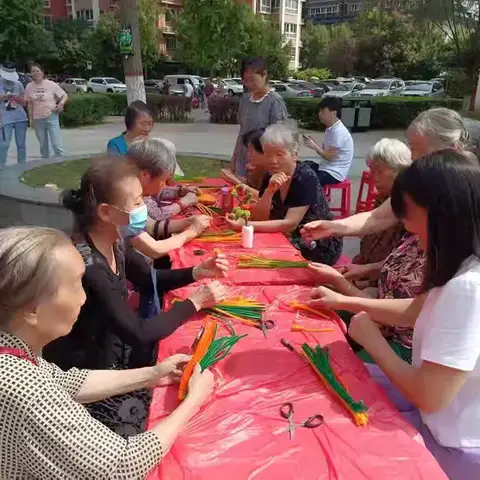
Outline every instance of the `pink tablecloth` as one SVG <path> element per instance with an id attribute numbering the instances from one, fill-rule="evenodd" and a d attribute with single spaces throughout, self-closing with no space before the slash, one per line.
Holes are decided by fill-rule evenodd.
<path id="1" fill-rule="evenodd" d="M 163 461 L 150 475 L 150 479 L 187 480 L 254 479 L 258 480 L 291 479 L 311 480 L 328 479 L 434 480 L 447 478 L 423 444 L 416 431 L 405 421 L 376 384 L 372 381 L 362 363 L 349 347 L 336 324 L 312 319 L 308 314 L 297 319 L 301 323 L 335 327 L 335 332 L 318 334 L 290 333 L 290 326 L 296 314 L 288 308 L 288 302 L 295 298 L 301 300 L 309 288 L 293 286 L 286 292 L 285 287 L 268 286 L 264 287 L 236 287 L 236 294 L 257 298 L 269 305 L 265 317 L 278 323 L 265 340 L 261 331 L 241 324 L 235 324 L 236 333 L 249 333 L 235 348 L 231 355 L 217 365 L 219 376 L 213 397 L 190 423 Z M 312 346 L 315 341 L 330 347 L 332 364 L 354 397 L 365 402 L 369 408 L 369 424 L 365 427 L 356 427 L 347 413 L 324 388 L 310 367 L 279 343 L 284 336 L 297 346 L 307 340 Z M 202 322 L 198 319 L 186 324 L 160 344 L 160 358 L 188 350 Z M 279 407 L 288 400 L 295 406 L 295 421 L 299 422 L 314 414 L 322 413 L 326 423 L 318 429 L 297 429 L 293 441 L 284 430 L 288 423 L 279 416 Z M 150 416 L 150 425 L 154 424 L 177 406 L 176 387 L 155 389 Z M 186 297 L 192 288 L 188 287 L 169 294 L 169 298 Z M 221 336 L 228 335 L 223 326 L 219 331 Z"/>

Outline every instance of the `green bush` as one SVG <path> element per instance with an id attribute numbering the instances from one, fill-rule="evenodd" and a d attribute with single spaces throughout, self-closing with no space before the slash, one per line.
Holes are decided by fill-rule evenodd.
<path id="1" fill-rule="evenodd" d="M 75 127 L 102 123 L 105 116 L 109 115 L 112 109 L 112 103 L 109 95 L 99 94 L 73 94 L 70 95 L 64 111 L 60 118 L 61 125 L 65 127 Z"/>
<path id="2" fill-rule="evenodd" d="M 462 109 L 463 100 L 457 99 L 452 99 L 448 98 L 444 99 L 410 98 L 397 97 L 379 97 L 374 99 L 362 100 L 367 105 L 371 105 L 372 109 L 371 120 L 371 129 L 399 128 L 407 128 L 414 118 L 422 111 L 437 107 L 444 107 L 459 111 Z M 309 129 L 318 130 L 322 128 L 318 119 L 318 106 L 321 100 L 310 98 L 305 99 L 295 98 L 285 100 L 290 115 L 297 121 L 300 127 Z"/>
<path id="3" fill-rule="evenodd" d="M 107 94 L 110 100 L 112 105 L 110 110 L 109 115 L 114 116 L 124 116 L 127 105 L 127 98 L 126 94 L 122 93 L 111 93 Z"/>
<path id="4" fill-rule="evenodd" d="M 333 76 L 330 70 L 326 68 L 307 68 L 309 69 L 299 70 L 293 74 L 294 78 L 299 80 L 310 81 L 314 77 L 319 80 L 331 79 Z"/>
<path id="5" fill-rule="evenodd" d="M 192 99 L 187 97 L 171 95 L 147 94 L 147 104 L 152 111 L 153 111 L 155 120 L 162 122 L 170 122 L 174 123 L 187 121 L 192 108 Z"/>
<path id="6" fill-rule="evenodd" d="M 210 120 L 212 123 L 233 124 L 237 124 L 238 120 L 237 115 L 238 115 L 239 97 L 210 97 L 208 100 L 208 107 L 210 114 Z"/>

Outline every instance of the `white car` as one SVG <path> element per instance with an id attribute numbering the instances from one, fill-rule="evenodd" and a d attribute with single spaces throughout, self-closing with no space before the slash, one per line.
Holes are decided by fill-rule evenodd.
<path id="1" fill-rule="evenodd" d="M 223 79 L 219 82 L 222 84 L 219 88 L 230 96 L 241 95 L 244 93 L 244 88 L 243 84 L 239 84 L 236 80 L 235 80 L 231 78 L 227 79 Z"/>
<path id="2" fill-rule="evenodd" d="M 355 93 L 355 96 L 369 97 L 390 96 L 396 96 L 400 95 L 405 85 L 404 81 L 400 79 L 396 78 L 379 78 L 366 85 L 365 89 Z"/>
<path id="3" fill-rule="evenodd" d="M 92 77 L 88 82 L 88 86 L 87 91 L 94 93 L 126 93 L 126 85 L 115 78 L 111 77 Z"/>
<path id="4" fill-rule="evenodd" d="M 63 90 L 68 93 L 86 93 L 88 87 L 87 80 L 82 78 L 67 78 L 59 85 Z"/>
<path id="5" fill-rule="evenodd" d="M 322 95 L 322 98 L 329 97 L 337 97 L 341 98 L 351 96 L 361 92 L 366 88 L 365 84 L 361 83 L 344 83 L 346 84 L 336 85 L 332 86 L 330 90 L 326 92 Z"/>
<path id="6" fill-rule="evenodd" d="M 406 86 L 402 93 L 402 96 L 409 97 L 445 97 L 446 93 L 441 82 L 435 81 L 427 81 L 423 82 L 417 82 Z"/>

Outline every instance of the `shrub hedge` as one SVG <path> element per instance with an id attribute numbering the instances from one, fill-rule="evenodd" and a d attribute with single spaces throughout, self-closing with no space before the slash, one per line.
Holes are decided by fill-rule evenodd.
<path id="1" fill-rule="evenodd" d="M 123 116 L 127 105 L 127 98 L 125 94 L 95 94 L 74 94 L 70 95 L 63 114 L 60 116 L 61 125 L 65 127 L 76 127 L 86 125 L 101 124 L 106 116 Z M 155 121 L 182 122 L 187 121 L 191 108 L 191 99 L 181 96 L 168 96 L 156 94 L 147 94 L 147 103 L 154 113 Z"/>
<path id="2" fill-rule="evenodd" d="M 407 128 L 414 118 L 422 111 L 437 107 L 444 107 L 459 111 L 462 110 L 463 100 L 447 98 L 443 99 L 392 97 L 380 97 L 372 99 L 362 100 L 362 104 L 366 106 L 371 106 L 372 110 L 371 117 L 371 129 L 398 128 Z M 300 127 L 316 130 L 321 129 L 317 115 L 319 99 L 307 98 L 308 99 L 293 98 L 286 100 L 287 107 L 290 115 L 297 121 Z"/>
<path id="3" fill-rule="evenodd" d="M 210 97 L 208 100 L 208 107 L 210 114 L 210 120 L 212 123 L 233 124 L 237 124 L 238 120 L 237 116 L 240 97 L 237 96 L 233 97 Z"/>

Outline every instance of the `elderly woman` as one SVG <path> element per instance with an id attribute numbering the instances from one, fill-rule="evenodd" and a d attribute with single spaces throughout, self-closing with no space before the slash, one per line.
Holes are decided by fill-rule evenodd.
<path id="1" fill-rule="evenodd" d="M 291 128 L 283 124 L 276 124 L 267 128 L 261 139 L 265 165 L 268 173 L 264 176 L 260 190 L 260 199 L 253 209 L 251 224 L 256 232 L 280 232 L 289 234 L 293 245 L 300 250 L 305 258 L 331 265 L 335 264 L 341 254 L 342 242 L 339 238 L 330 238 L 317 242 L 302 243 L 299 231 L 305 223 L 321 219 L 329 220 L 333 218 L 326 199 L 316 174 L 310 167 L 298 161 L 299 139 L 298 133 Z M 239 230 L 244 223 L 231 218 L 227 219 L 232 228 Z"/>
<path id="2" fill-rule="evenodd" d="M 182 364 L 190 358 L 184 355 L 175 355 L 151 367 L 125 371 L 87 370 L 72 369 L 65 371 L 42 359 L 42 349 L 48 343 L 70 332 L 85 301 L 82 279 L 85 269 L 84 261 L 69 239 L 61 232 L 45 228 L 12 228 L 0 231 L 0 381 L 0 396 L 2 408 L 2 421 L 0 425 L 0 475 L 1 479 L 26 478 L 80 478 L 87 479 L 116 478 L 143 479 L 161 460 L 192 416 L 196 414 L 212 390 L 214 377 L 208 370 L 201 373 L 198 368 L 189 384 L 189 394 L 180 406 L 148 432 L 131 437 L 128 441 L 91 417 L 83 404 L 142 388 L 164 386 L 176 381 L 181 372 Z"/>
<path id="3" fill-rule="evenodd" d="M 197 267 L 173 270 L 152 270 L 143 257 L 125 244 L 120 231 L 146 223 L 147 217 L 137 170 L 120 158 L 93 164 L 84 174 L 79 189 L 64 192 L 62 196 L 63 205 L 73 213 L 75 220 L 74 244 L 81 255 L 85 265 L 83 284 L 86 294 L 86 301 L 80 311 L 79 318 L 72 331 L 63 333 L 63 337 L 48 345 L 44 352 L 44 357 L 63 368 L 124 369 L 150 365 L 156 358 L 157 343 L 171 334 L 198 311 L 215 303 L 225 295 L 225 287 L 217 282 L 211 282 L 201 287 L 184 302 L 176 302 L 169 311 L 159 312 L 146 320 L 130 308 L 127 298 L 127 279 L 131 282 L 141 294 L 148 295 L 161 294 L 206 278 L 221 277 L 226 275 L 228 264 L 222 254 L 203 261 Z M 121 435 L 127 436 L 144 431 L 150 398 L 150 390 L 139 390 L 133 394 L 119 396 L 89 405 L 91 414 Z"/>
<path id="4" fill-rule="evenodd" d="M 461 116 L 455 111 L 444 108 L 437 108 L 422 112 L 412 123 L 407 130 L 407 139 L 411 147 L 413 161 L 429 153 L 448 148 L 463 149 L 468 146 L 469 133 L 466 129 Z M 307 242 L 316 239 L 325 238 L 331 236 L 361 236 L 381 232 L 395 225 L 397 221 L 392 211 L 389 199 L 376 209 L 370 212 L 361 213 L 344 219 L 333 221 L 318 221 L 305 225 L 302 234 Z"/>
<path id="5" fill-rule="evenodd" d="M 413 298 L 421 292 L 425 257 L 424 253 L 420 250 L 417 236 L 406 232 L 400 222 L 392 230 L 387 230 L 380 235 L 363 238 L 361 246 L 365 249 L 365 242 L 369 242 L 372 249 L 366 253 L 371 254 L 385 255 L 384 261 L 364 265 L 352 266 L 337 270 L 325 265 L 312 264 L 311 268 L 317 273 L 319 281 L 332 286 L 347 297 L 376 298 L 382 299 L 389 298 Z M 369 152 L 367 160 L 375 180 L 376 187 L 381 195 L 390 196 L 394 181 L 397 175 L 412 163 L 410 150 L 407 146 L 398 140 L 382 139 Z M 411 362 L 412 335 L 413 329 L 398 327 L 382 327 L 382 333 L 389 343 L 392 349 L 407 361 Z M 363 279 L 374 280 L 374 284 L 378 289 L 375 297 L 371 296 L 369 292 L 359 289 L 353 281 Z M 352 343 L 358 354 L 365 362 L 372 362 L 371 357 L 356 345 Z M 340 312 L 343 319 L 348 323 L 353 315 L 346 312 Z M 384 237 L 390 241 L 395 242 L 388 245 L 379 243 Z M 340 307 L 332 304 L 333 308 Z M 377 246 L 378 252 L 374 251 Z"/>
<path id="6" fill-rule="evenodd" d="M 385 138 L 375 144 L 367 154 L 367 164 L 373 177 L 376 189 L 379 195 L 376 201 L 377 208 L 389 198 L 396 175 L 411 164 L 411 151 L 402 141 Z M 378 233 L 364 236 L 361 240 L 359 253 L 354 257 L 352 264 L 343 268 L 342 272 L 349 280 L 366 280 L 376 278 L 383 263 L 386 258 L 398 244 L 405 232 L 402 224 L 399 222 L 394 226 Z"/>

